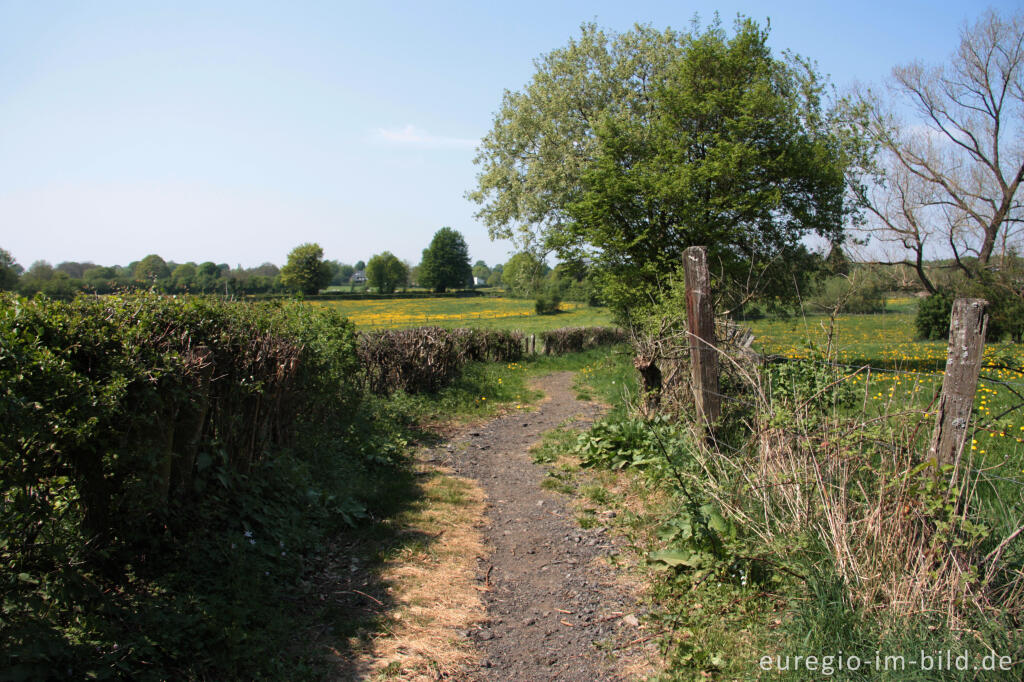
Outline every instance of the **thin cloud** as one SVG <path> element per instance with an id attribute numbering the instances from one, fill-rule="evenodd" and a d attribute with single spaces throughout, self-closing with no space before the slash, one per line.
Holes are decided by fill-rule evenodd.
<path id="1" fill-rule="evenodd" d="M 408 124 L 401 128 L 393 129 L 379 128 L 375 130 L 375 136 L 389 143 L 424 148 L 439 149 L 446 148 L 469 149 L 475 148 L 479 141 L 475 139 L 462 138 L 433 135 L 411 124 Z"/>

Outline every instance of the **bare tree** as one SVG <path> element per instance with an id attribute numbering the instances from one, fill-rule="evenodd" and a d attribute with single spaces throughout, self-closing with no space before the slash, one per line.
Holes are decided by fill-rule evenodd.
<path id="1" fill-rule="evenodd" d="M 850 171 L 850 187 L 868 215 L 866 226 L 880 241 L 897 246 L 905 258 L 899 262 L 914 266 L 925 288 L 935 291 L 922 266 L 928 255 L 949 254 L 969 278 L 976 272 L 965 260 L 971 256 L 979 269 L 991 268 L 993 255 L 1005 257 L 1021 234 L 1024 218 L 1019 190 L 1024 177 L 1024 12 L 1006 18 L 990 10 L 974 24 L 963 27 L 959 48 L 947 65 L 929 68 L 919 63 L 895 67 L 889 87 L 893 100 L 891 105 L 869 91 L 855 93 L 849 101 L 855 127 L 874 146 L 864 162 Z M 910 122 L 896 114 L 895 106 L 914 113 Z"/>

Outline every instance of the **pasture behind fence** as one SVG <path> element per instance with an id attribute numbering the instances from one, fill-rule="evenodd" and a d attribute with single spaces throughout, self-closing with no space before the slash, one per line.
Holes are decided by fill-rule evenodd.
<path id="1" fill-rule="evenodd" d="M 719 508 L 770 547 L 779 539 L 814 536 L 824 549 L 808 561 L 827 562 L 840 577 L 851 603 L 870 609 L 884 607 L 894 619 L 932 614 L 953 630 L 962 627 L 975 614 L 994 608 L 1024 613 L 1024 574 L 1018 569 L 1022 556 L 1014 542 L 1024 533 L 1024 478 L 1020 469 L 1024 444 L 1024 421 L 1013 419 L 1024 407 L 1024 369 L 984 359 L 985 301 L 963 298 L 954 305 L 944 372 L 836 362 L 832 345 L 819 357 L 801 358 L 752 354 L 750 336 L 727 324 L 711 325 L 698 302 L 687 316 L 689 387 L 694 404 L 693 451 L 704 473 L 690 481 L 714 499 Z M 686 293 L 688 303 L 708 294 L 699 276 L 687 275 L 700 290 Z M 688 249 L 686 267 L 701 268 L 700 253 Z M 722 411 L 719 421 L 706 418 L 715 408 Z M 710 350 L 718 362 L 707 362 Z"/>

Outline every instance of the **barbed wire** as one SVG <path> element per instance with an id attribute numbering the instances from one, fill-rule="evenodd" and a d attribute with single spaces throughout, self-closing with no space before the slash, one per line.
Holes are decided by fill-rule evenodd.
<path id="1" fill-rule="evenodd" d="M 991 473 L 985 470 L 981 469 L 968 468 L 968 471 L 988 478 L 995 479 L 1016 484 L 1024 489 L 1024 479 L 1021 479 L 1006 477 Z"/>

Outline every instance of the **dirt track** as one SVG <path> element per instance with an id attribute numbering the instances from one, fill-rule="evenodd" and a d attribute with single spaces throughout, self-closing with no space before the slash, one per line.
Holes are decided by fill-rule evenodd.
<path id="1" fill-rule="evenodd" d="M 480 652 L 480 666 L 464 669 L 465 679 L 529 682 L 535 680 L 618 680 L 630 678 L 624 671 L 641 652 L 636 643 L 644 639 L 637 627 L 635 598 L 604 559 L 618 551 L 607 527 L 581 529 L 575 519 L 567 496 L 541 488 L 546 468 L 533 462 L 527 450 L 545 432 L 567 422 L 584 426 L 601 414 L 600 406 L 576 400 L 572 387 L 572 372 L 544 376 L 535 383 L 546 395 L 536 411 L 508 414 L 462 433 L 435 450 L 435 455 L 460 475 L 476 481 L 487 494 L 486 556 L 477 558 L 477 578 L 487 610 L 487 621 L 461 634 L 475 643 Z"/>

